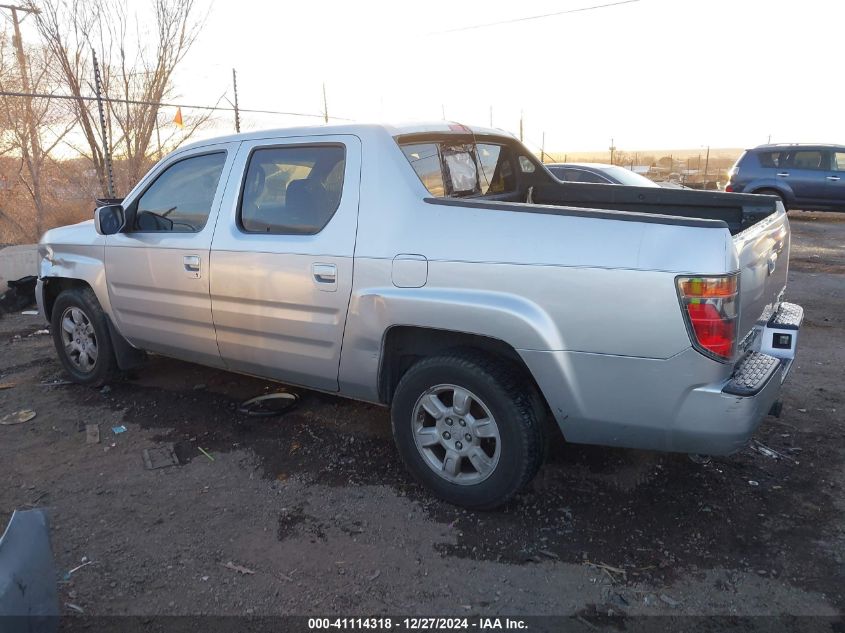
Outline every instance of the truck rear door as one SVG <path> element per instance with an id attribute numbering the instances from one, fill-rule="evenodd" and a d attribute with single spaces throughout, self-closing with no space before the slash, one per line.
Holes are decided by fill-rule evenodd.
<path id="1" fill-rule="evenodd" d="M 241 143 L 211 247 L 211 305 L 220 353 L 228 368 L 303 386 L 336 392 L 340 352 L 351 288 L 358 208 L 361 159 L 361 140 L 351 135 L 269 138 Z"/>

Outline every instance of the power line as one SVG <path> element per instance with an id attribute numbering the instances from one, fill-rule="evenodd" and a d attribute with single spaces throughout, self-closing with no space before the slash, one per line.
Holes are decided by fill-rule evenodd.
<path id="1" fill-rule="evenodd" d="M 641 0 L 620 0 L 620 1 L 568 10 L 533 16 L 512 19 L 495 22 L 474 25 L 439 31 L 433 34 L 442 34 L 458 32 L 483 28 L 507 24 L 534 20 L 562 15 L 582 12 L 638 2 Z"/>
<path id="2" fill-rule="evenodd" d="M 196 105 L 146 101 L 142 100 L 121 99 L 102 97 L 102 102 L 121 103 L 133 105 L 143 105 L 216 111 L 235 111 L 234 107 Z M 96 97 L 53 94 L 9 91 L 0 91 L 0 96 L 4 96 L 38 98 L 92 101 L 97 101 Z M 236 108 L 239 113 L 270 114 L 314 118 L 324 118 L 324 114 L 316 114 L 278 111 L 268 110 Z M 346 121 L 352 121 L 353 119 L 343 117 L 331 116 L 330 119 Z"/>

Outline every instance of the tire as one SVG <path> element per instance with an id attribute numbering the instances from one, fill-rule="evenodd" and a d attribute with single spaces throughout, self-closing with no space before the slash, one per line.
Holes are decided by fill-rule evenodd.
<path id="1" fill-rule="evenodd" d="M 545 456 L 545 408 L 534 384 L 519 368 L 505 361 L 469 350 L 422 359 L 408 369 L 399 382 L 391 405 L 391 417 L 394 439 L 402 460 L 414 478 L 446 502 L 471 509 L 488 510 L 504 504 L 532 480 L 539 469 Z"/>
<path id="2" fill-rule="evenodd" d="M 108 328 L 106 317 L 93 291 L 89 288 L 73 288 L 61 292 L 54 303 L 51 318 L 51 333 L 60 360 L 64 368 L 74 382 L 94 387 L 103 385 L 115 376 L 117 368 L 113 347 Z"/>
<path id="3" fill-rule="evenodd" d="M 761 189 L 754 192 L 755 194 L 762 195 L 767 195 L 774 196 L 780 199 L 784 207 L 785 211 L 789 210 L 787 203 L 783 195 L 779 191 L 772 189 Z"/>

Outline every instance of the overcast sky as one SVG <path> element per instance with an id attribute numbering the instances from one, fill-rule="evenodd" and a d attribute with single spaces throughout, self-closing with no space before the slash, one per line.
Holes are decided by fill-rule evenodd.
<path id="1" fill-rule="evenodd" d="M 326 82 L 330 114 L 364 121 L 440 120 L 442 110 L 450 120 L 488 125 L 492 105 L 494 126 L 517 132 L 520 112 L 524 113 L 526 141 L 537 146 L 545 131 L 547 151 L 606 150 L 612 136 L 620 149 L 743 147 L 771 141 L 845 142 L 843 119 L 845 92 L 842 27 L 845 22 L 845 2 L 839 0 L 642 0 L 596 10 L 447 33 L 451 29 L 586 7 L 615 0 L 428 0 L 424 2 L 318 1 L 196 0 L 209 14 L 203 33 L 177 73 L 176 88 L 182 102 L 212 104 L 231 87 L 231 68 L 237 68 L 241 106 L 319 114 L 322 110 L 322 82 Z M 245 115 L 244 128 L 289 126 L 320 119 Z M 231 131 L 226 114 L 214 134 Z M 141 7 L 145 0 L 128 0 Z"/>

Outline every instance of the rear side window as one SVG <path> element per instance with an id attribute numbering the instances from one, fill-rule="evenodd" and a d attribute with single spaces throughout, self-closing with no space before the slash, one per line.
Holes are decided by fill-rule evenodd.
<path id="1" fill-rule="evenodd" d="M 786 154 L 782 152 L 760 152 L 757 154 L 761 167 L 767 168 L 776 168 L 782 166 L 782 161 L 785 161 Z"/>
<path id="2" fill-rule="evenodd" d="M 514 164 L 511 157 L 511 151 L 505 146 L 492 143 L 434 143 L 402 144 L 401 149 L 419 178 L 430 194 L 436 197 L 462 197 L 492 194 L 501 194 L 515 191 L 517 184 Z"/>
<path id="3" fill-rule="evenodd" d="M 845 152 L 834 152 L 834 158 L 833 169 L 837 171 L 845 171 Z"/>
<path id="4" fill-rule="evenodd" d="M 516 183 L 513 164 L 507 157 L 507 153 L 502 146 L 493 144 L 477 144 L 477 154 L 480 176 L 480 188 L 482 194 L 496 194 L 510 192 L 516 190 Z"/>
<path id="5" fill-rule="evenodd" d="M 135 230 L 141 232 L 198 232 L 206 225 L 225 161 L 226 157 L 225 151 L 186 158 L 178 161 L 164 170 L 138 200 L 135 217 Z"/>
<path id="6" fill-rule="evenodd" d="M 339 145 L 314 145 L 264 148 L 255 150 L 250 158 L 243 187 L 239 212 L 239 224 L 245 232 L 258 233 L 312 235 L 321 231 L 333 216 L 340 203 L 345 165 L 345 149 Z"/>
<path id="7" fill-rule="evenodd" d="M 825 170 L 829 169 L 829 156 L 827 152 L 816 150 L 799 150 L 793 152 L 791 163 L 792 167 L 798 169 L 821 170 Z"/>
<path id="8" fill-rule="evenodd" d="M 427 190 L 436 197 L 442 197 L 446 195 L 440 156 L 439 146 L 433 142 L 425 144 L 415 144 L 402 146 L 402 150 L 409 162 Z"/>

